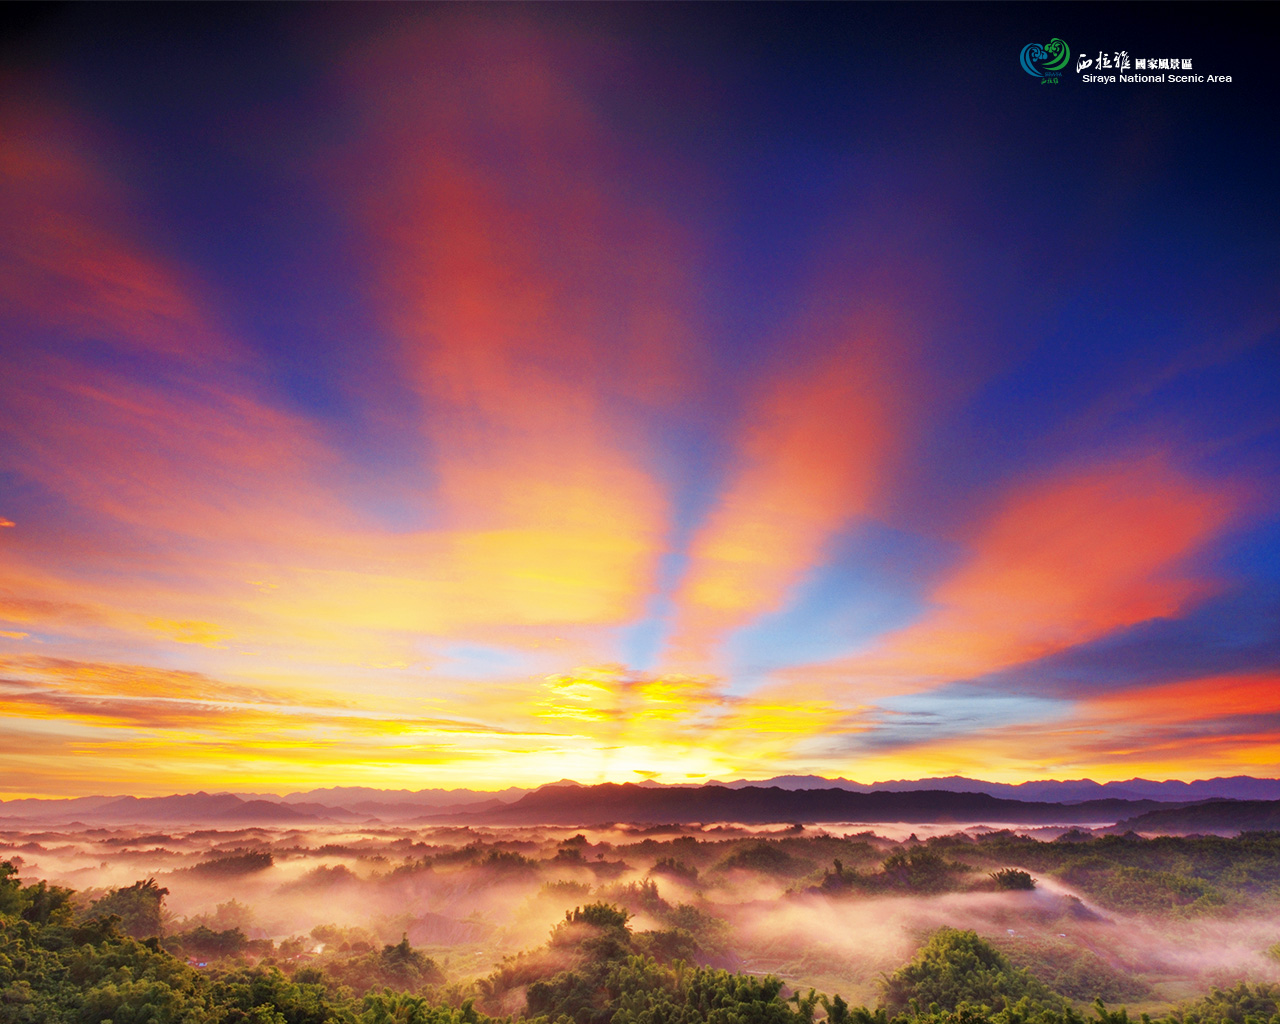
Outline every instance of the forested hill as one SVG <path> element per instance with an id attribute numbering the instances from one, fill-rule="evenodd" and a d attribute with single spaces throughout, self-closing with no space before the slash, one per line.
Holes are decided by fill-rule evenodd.
<path id="1" fill-rule="evenodd" d="M 1169 805 L 1151 800 L 1099 799 L 1070 804 L 1008 800 L 979 793 L 936 791 L 859 793 L 838 788 L 791 790 L 775 787 L 728 787 L 666 788 L 607 783 L 594 786 L 547 786 L 511 804 L 466 816 L 470 820 L 490 824 L 555 824 L 575 826 L 608 822 L 675 823 L 726 821 L 747 823 L 792 822 L 803 823 L 848 822 L 1072 824 L 1111 823 Z"/>
<path id="2" fill-rule="evenodd" d="M 1242 800 L 1214 800 L 1181 806 L 1163 806 L 1119 823 L 1114 829 L 1122 831 L 1177 833 L 1280 830 L 1280 801 Z"/>

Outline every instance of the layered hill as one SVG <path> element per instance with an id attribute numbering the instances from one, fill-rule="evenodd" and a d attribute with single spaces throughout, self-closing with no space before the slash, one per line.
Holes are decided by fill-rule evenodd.
<path id="1" fill-rule="evenodd" d="M 1118 823 L 1113 831 L 1131 831 L 1142 833 L 1183 834 L 1204 833 L 1234 833 L 1242 831 L 1280 831 L 1280 800 L 1212 800 L 1189 805 L 1173 807 L 1163 806 Z"/>

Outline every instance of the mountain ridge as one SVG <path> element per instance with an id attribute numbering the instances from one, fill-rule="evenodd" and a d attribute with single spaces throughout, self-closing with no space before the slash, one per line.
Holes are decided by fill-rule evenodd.
<path id="1" fill-rule="evenodd" d="M 440 815 L 427 819 L 491 825 L 562 825 L 577 827 L 611 823 L 687 824 L 715 822 L 764 823 L 945 823 L 982 822 L 1017 824 L 1108 824 L 1166 806 L 1159 801 L 1106 799 L 1069 804 L 1007 800 L 982 793 L 959 793 L 942 790 L 856 792 L 836 786 L 806 789 L 718 786 L 654 788 L 635 783 L 606 783 L 584 788 L 545 787 L 509 805 L 473 815 Z"/>
<path id="2" fill-rule="evenodd" d="M 588 808 L 599 807 L 600 820 L 631 820 L 626 815 L 644 813 L 649 821 L 664 806 L 687 820 L 742 820 L 740 812 L 748 812 L 753 820 L 795 820 L 801 807 L 823 814 L 837 813 L 829 808 L 846 807 L 855 821 L 867 813 L 887 813 L 891 804 L 905 808 L 937 805 L 939 814 L 989 817 L 1006 804 L 1008 813 L 1034 813 L 1016 805 L 1039 805 L 1073 809 L 1057 812 L 1058 819 L 1082 821 L 1091 814 L 1124 813 L 1125 818 L 1211 800 L 1248 801 L 1280 800 L 1280 780 L 1241 776 L 1189 782 L 1136 779 L 1101 784 L 1091 780 L 1041 781 L 1016 784 L 992 783 L 958 776 L 864 784 L 841 778 L 790 775 L 762 781 L 742 780 L 668 785 L 650 781 L 586 785 L 567 779 L 531 788 L 511 787 L 496 791 L 462 789 L 379 790 L 368 787 L 332 787 L 286 794 L 200 792 L 157 797 L 105 796 L 0 800 L 0 822 L 58 823 L 72 820 L 137 824 L 367 823 L 402 824 L 448 821 L 495 821 L 554 808 L 557 815 L 580 821 Z M 626 807 L 599 804 L 600 793 L 627 797 Z M 746 791 L 757 794 L 750 799 L 727 796 Z M 813 793 L 846 794 L 812 798 Z M 934 795 L 910 800 L 911 793 Z M 985 804 L 976 797 L 991 798 L 996 804 Z M 759 797 L 762 792 L 791 795 Z M 874 797 L 870 802 L 845 798 Z"/>
<path id="3" fill-rule="evenodd" d="M 822 788 L 833 785 L 859 792 L 886 791 L 904 792 L 936 789 L 954 792 L 979 792 L 1016 799 L 1051 800 L 1062 802 L 1108 797 L 1178 801 L 1219 798 L 1232 799 L 1280 799 L 1280 780 L 1247 776 L 1218 777 L 1187 782 L 1180 780 L 1157 781 L 1136 777 L 1128 780 L 1099 783 L 1089 779 L 1067 780 L 1033 780 L 1021 783 L 998 783 L 961 776 L 931 777 L 915 780 L 889 780 L 866 784 L 842 778 L 830 779 L 811 775 L 797 776 L 791 775 L 761 781 L 739 780 L 728 782 L 708 782 L 733 788 L 790 784 L 782 788 Z"/>

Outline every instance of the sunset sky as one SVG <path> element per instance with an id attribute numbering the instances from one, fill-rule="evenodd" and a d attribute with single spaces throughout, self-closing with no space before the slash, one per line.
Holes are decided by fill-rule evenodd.
<path id="1" fill-rule="evenodd" d="M 0 68 L 0 797 L 232 790 L 278 792 L 332 785 L 494 788 L 558 780 L 688 782 L 804 772 L 870 781 L 957 773 L 995 780 L 1280 775 L 1280 226 L 1273 57 L 1256 8 L 1015 6 L 83 6 L 31 10 L 5 40 Z M 1134 56 L 1193 58 L 1195 73 L 1232 75 L 1230 84 L 1084 85 L 1077 56 L 1124 49 Z M 1071 72 L 1047 87 L 1019 66 L 1021 47 L 1055 37 L 1071 46 Z"/>

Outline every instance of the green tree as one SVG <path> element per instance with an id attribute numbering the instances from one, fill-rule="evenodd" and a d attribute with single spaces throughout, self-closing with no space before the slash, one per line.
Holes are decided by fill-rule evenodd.
<path id="1" fill-rule="evenodd" d="M 990 878 L 995 882 L 998 888 L 1005 890 L 1034 890 L 1036 881 L 1028 872 L 1012 868 L 1005 868 L 988 874 Z"/>
<path id="2" fill-rule="evenodd" d="M 106 895 L 92 902 L 85 917 L 101 917 L 114 914 L 121 918 L 121 928 L 132 937 L 141 939 L 162 936 L 162 903 L 169 890 L 158 885 L 153 877 L 144 881 L 139 881 L 128 887 L 112 890 Z"/>
<path id="3" fill-rule="evenodd" d="M 883 981 L 885 1001 L 891 1010 L 900 1011 L 912 1006 L 925 1007 L 935 1003 L 943 1010 L 952 1011 L 964 1004 L 983 1006 L 995 1011 L 1007 1009 L 1025 999 L 1038 1006 L 1060 1008 L 1064 1002 L 1027 972 L 1014 967 L 1003 955 L 973 932 L 944 927 L 936 931 L 915 958 Z"/>

